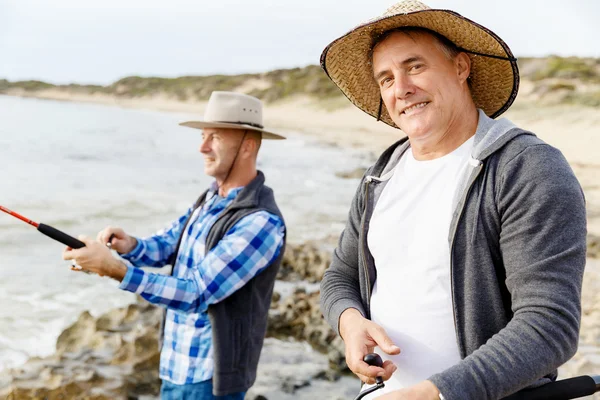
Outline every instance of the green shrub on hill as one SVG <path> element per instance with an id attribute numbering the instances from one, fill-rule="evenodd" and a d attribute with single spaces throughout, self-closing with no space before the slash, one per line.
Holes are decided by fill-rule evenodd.
<path id="1" fill-rule="evenodd" d="M 302 68 L 297 68 L 285 70 L 275 70 L 262 75 L 262 77 L 270 82 L 270 87 L 262 89 L 256 89 L 248 93 L 262 99 L 267 102 L 271 102 L 286 98 L 291 96 L 300 94 L 307 95 L 321 99 L 327 99 L 340 96 L 341 92 L 331 81 L 321 69 L 316 64 Z"/>
<path id="2" fill-rule="evenodd" d="M 579 79 L 586 82 L 600 82 L 600 64 L 598 60 L 569 57 L 566 58 L 553 56 L 548 58 L 545 66 L 534 73 L 531 77 L 532 80 L 537 81 L 549 78 L 574 79 Z"/>
<path id="3" fill-rule="evenodd" d="M 572 91 L 576 90 L 576 86 L 574 84 L 567 82 L 562 81 L 558 82 L 554 82 L 548 86 L 549 91 L 554 91 L 563 90 Z"/>
<path id="4" fill-rule="evenodd" d="M 591 91 L 593 92 L 577 93 L 572 93 L 568 94 L 565 98 L 565 102 L 569 104 L 580 105 L 591 107 L 596 107 L 594 108 L 600 107 L 600 91 Z"/>
<path id="5" fill-rule="evenodd" d="M 181 101 L 203 101 L 208 99 L 212 91 L 219 90 L 241 91 L 260 98 L 267 102 L 273 102 L 296 96 L 308 96 L 319 101 L 320 106 L 337 108 L 347 104 L 343 94 L 330 80 L 318 65 L 310 65 L 302 68 L 280 69 L 262 73 L 231 75 L 185 76 L 174 78 L 129 76 L 121 79 L 107 86 L 70 84 L 57 86 L 35 80 L 15 82 L 0 79 L 0 93 L 5 93 L 11 89 L 19 89 L 31 92 L 52 88 L 79 93 L 97 93 L 126 98 L 161 96 L 177 99 Z M 565 92 L 563 96 L 556 96 L 557 101 L 596 106 L 598 94 L 593 86 L 600 84 L 600 59 L 552 56 L 547 58 L 522 57 L 517 60 L 522 80 L 529 80 L 535 84 L 534 92 Z"/>
<path id="6" fill-rule="evenodd" d="M 30 80 L 26 81 L 11 82 L 9 87 L 23 89 L 27 91 L 35 91 L 53 88 L 56 87 L 55 85 L 40 81 L 34 80 Z"/>

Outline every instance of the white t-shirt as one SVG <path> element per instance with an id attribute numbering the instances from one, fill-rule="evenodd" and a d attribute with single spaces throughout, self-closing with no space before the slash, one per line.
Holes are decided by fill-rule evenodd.
<path id="1" fill-rule="evenodd" d="M 383 327 L 396 345 L 400 347 L 402 353 L 393 357 L 376 348 L 384 360 L 391 359 L 398 368 L 384 388 L 373 393 L 372 398 L 388 392 L 413 385 L 458 363 L 460 359 L 453 316 L 450 275 L 450 253 L 448 237 L 452 214 L 452 203 L 458 184 L 468 165 L 473 143 L 472 137 L 453 152 L 434 160 L 418 161 L 413 157 L 412 149 L 408 149 L 395 168 L 394 172 L 383 191 L 373 213 L 367 238 L 369 248 L 374 258 L 377 271 L 377 277 L 371 299 L 371 316 L 373 321 Z"/>

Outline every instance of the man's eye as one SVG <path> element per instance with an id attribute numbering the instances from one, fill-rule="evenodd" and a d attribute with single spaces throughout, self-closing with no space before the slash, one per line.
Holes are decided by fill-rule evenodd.
<path id="1" fill-rule="evenodd" d="M 383 86 L 384 86 L 390 83 L 393 80 L 389 77 L 385 77 L 387 78 L 383 78 L 380 82 L 380 85 Z"/>
<path id="2" fill-rule="evenodd" d="M 422 69 L 423 65 L 424 64 L 416 64 L 412 66 L 411 66 L 410 70 L 412 71 L 416 71 Z"/>

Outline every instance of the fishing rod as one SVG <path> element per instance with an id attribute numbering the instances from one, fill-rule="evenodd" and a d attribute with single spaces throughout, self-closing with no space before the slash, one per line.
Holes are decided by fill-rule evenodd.
<path id="1" fill-rule="evenodd" d="M 507 397 L 502 400 L 566 400 L 579 398 L 592 395 L 600 391 L 600 375 L 593 376 L 586 375 L 552 382 L 532 389 L 525 389 Z M 371 393 L 385 386 L 382 377 L 376 377 L 376 385 L 369 388 L 359 393 L 355 400 L 359 400 Z M 383 362 L 380 356 L 375 353 L 369 353 L 362 360 L 372 366 L 382 367 Z"/>
<path id="2" fill-rule="evenodd" d="M 0 210 L 30 225 L 35 227 L 40 232 L 45 235 L 74 249 L 85 247 L 85 244 L 79 240 L 51 226 L 42 223 L 38 223 L 10 210 L 7 208 L 0 205 Z"/>

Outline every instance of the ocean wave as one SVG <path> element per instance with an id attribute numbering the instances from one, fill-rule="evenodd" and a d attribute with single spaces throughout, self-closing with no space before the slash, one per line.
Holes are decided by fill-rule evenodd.
<path id="1" fill-rule="evenodd" d="M 0 373 L 4 370 L 17 367 L 23 364 L 28 360 L 29 356 L 26 352 L 20 351 L 8 348 L 2 348 L 2 338 L 0 335 Z"/>
<path id="2" fill-rule="evenodd" d="M 40 215 L 42 210 L 44 215 L 53 215 L 43 221 L 37 221 L 59 228 L 66 228 L 84 225 L 97 220 L 112 220 L 116 221 L 134 219 L 140 219 L 167 214 L 181 213 L 190 205 L 177 204 L 169 199 L 164 200 L 129 200 L 107 205 L 104 201 L 102 205 L 85 202 L 79 206 L 62 202 L 46 203 L 37 205 L 29 204 L 25 207 L 21 207 L 17 204 L 13 206 L 15 210 L 22 210 L 23 215 L 31 216 Z M 21 230 L 29 228 L 25 223 L 4 213 L 0 219 L 0 230 L 13 229 Z M 189 204 L 194 200 L 190 199 Z"/>
<path id="3" fill-rule="evenodd" d="M 67 154 L 63 157 L 67 160 L 76 161 L 84 161 L 82 162 L 93 161 L 95 162 L 100 161 L 106 161 L 109 159 L 108 158 L 90 154 Z"/>

